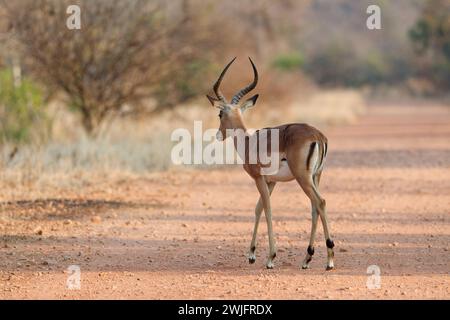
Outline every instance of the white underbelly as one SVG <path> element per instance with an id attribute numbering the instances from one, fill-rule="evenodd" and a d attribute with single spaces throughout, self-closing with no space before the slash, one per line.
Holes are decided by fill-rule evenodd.
<path id="1" fill-rule="evenodd" d="M 290 169 L 288 165 L 287 161 L 280 161 L 280 166 L 278 170 L 275 174 L 265 176 L 267 182 L 285 182 L 293 180 L 295 178 Z"/>

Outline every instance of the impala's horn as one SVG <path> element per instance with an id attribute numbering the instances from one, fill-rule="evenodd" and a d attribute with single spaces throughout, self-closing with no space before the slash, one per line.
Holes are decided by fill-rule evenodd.
<path id="1" fill-rule="evenodd" d="M 219 101 L 219 99 L 209 96 L 211 95 L 206 95 L 207 99 L 210 101 L 211 105 L 215 106 L 214 105 L 214 103 L 217 101 Z"/>
<path id="2" fill-rule="evenodd" d="M 249 58 L 253 69 L 254 75 L 254 79 L 252 83 L 248 86 L 239 91 L 232 99 L 231 104 L 238 104 L 242 97 L 243 97 L 255 88 L 258 82 L 258 72 L 255 65 L 250 57 Z"/>
<path id="3" fill-rule="evenodd" d="M 231 60 L 223 70 L 213 87 L 214 92 L 219 100 L 225 103 L 226 103 L 226 100 L 220 90 L 220 85 L 222 81 L 222 80 L 226 73 L 228 69 L 231 65 L 236 59 L 236 56 L 235 58 Z"/>

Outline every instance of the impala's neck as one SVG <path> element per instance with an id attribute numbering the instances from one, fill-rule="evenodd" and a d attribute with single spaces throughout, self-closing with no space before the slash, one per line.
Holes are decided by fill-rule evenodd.
<path id="1" fill-rule="evenodd" d="M 248 157 L 247 153 L 249 149 L 248 146 L 248 139 L 246 139 L 250 134 L 245 124 L 241 112 L 236 113 L 232 119 L 232 127 L 234 131 L 234 136 L 233 140 L 235 149 L 241 159 L 245 161 Z"/>
<path id="2" fill-rule="evenodd" d="M 245 133 L 247 132 L 247 128 L 244 122 L 244 120 L 241 112 L 235 112 L 232 117 L 231 120 L 232 128 L 237 131 L 237 132 L 242 131 Z"/>

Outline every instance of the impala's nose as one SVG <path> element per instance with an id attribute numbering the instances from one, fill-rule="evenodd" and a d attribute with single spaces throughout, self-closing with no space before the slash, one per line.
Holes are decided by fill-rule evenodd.
<path id="1" fill-rule="evenodd" d="M 223 141 L 223 136 L 221 131 L 219 129 L 216 134 L 216 139 L 219 141 Z"/>

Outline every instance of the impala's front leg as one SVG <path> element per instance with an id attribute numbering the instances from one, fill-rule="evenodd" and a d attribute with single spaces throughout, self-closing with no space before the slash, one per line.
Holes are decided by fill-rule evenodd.
<path id="1" fill-rule="evenodd" d="M 259 177 L 254 181 L 256 181 L 256 185 L 260 194 L 266 218 L 268 231 L 269 243 L 269 254 L 266 266 L 268 269 L 272 269 L 274 266 L 273 261 L 276 256 L 276 250 L 275 243 L 273 235 L 272 221 L 272 217 L 270 201 L 270 193 L 269 188 L 263 177 Z"/>
<path id="2" fill-rule="evenodd" d="M 255 263 L 256 259 L 256 243 L 257 233 L 261 215 L 263 208 L 262 199 L 261 196 L 257 203 L 255 210 L 255 222 L 252 239 L 250 246 L 249 255 L 248 254 L 249 263 L 251 264 Z M 274 188 L 276 183 L 272 182 L 268 184 L 269 192 L 271 194 Z"/>

